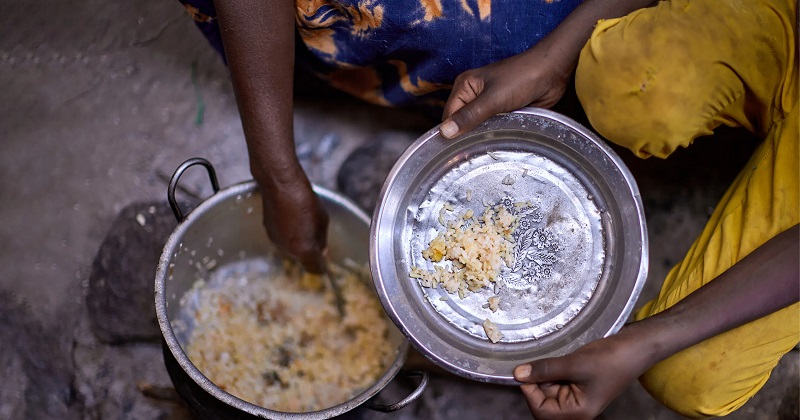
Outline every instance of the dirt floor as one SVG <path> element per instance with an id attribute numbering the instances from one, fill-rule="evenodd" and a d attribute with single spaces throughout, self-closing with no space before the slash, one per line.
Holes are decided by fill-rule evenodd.
<path id="1" fill-rule="evenodd" d="M 0 388 L 0 419 L 187 419 L 186 407 L 175 396 L 163 364 L 152 304 L 153 273 L 160 250 L 174 225 L 165 198 L 168 179 L 176 167 L 187 158 L 201 156 L 213 161 L 223 187 L 249 179 L 246 150 L 226 69 L 176 1 L 121 2 L 32 0 L 5 3 L 0 19 L 0 130 L 2 141 L 0 161 L 0 307 L 0 365 L 4 370 Z M 299 87 L 295 122 L 298 154 L 313 182 L 345 192 L 366 209 L 374 205 L 379 186 L 399 152 L 438 121 L 415 113 L 372 107 L 339 95 L 310 95 L 314 85 L 307 81 Z M 618 151 L 634 173 L 642 193 L 650 239 L 650 276 L 639 304 L 654 296 L 668 269 L 680 259 L 702 227 L 728 183 L 747 158 L 756 141 L 739 130 L 724 130 L 718 137 L 700 139 L 692 148 L 679 152 L 667 162 L 635 159 L 627 151 Z M 362 418 L 437 419 L 530 418 L 518 388 L 489 386 L 436 374 L 419 400 L 393 415 L 365 413 Z M 729 419 L 777 419 L 779 411 L 796 410 L 788 418 L 797 418 L 798 350 L 785 356 L 762 391 Z M 603 415 L 609 419 L 680 419 L 646 394 L 638 384 L 633 384 Z M 188 201 L 207 196 L 210 191 L 202 172 L 187 173 L 181 199 Z M 386 388 L 385 400 L 402 397 L 414 384 L 399 382 Z M 568 96 L 558 109 L 582 121 L 573 99 Z M 347 182 L 357 175 L 361 183 Z"/>

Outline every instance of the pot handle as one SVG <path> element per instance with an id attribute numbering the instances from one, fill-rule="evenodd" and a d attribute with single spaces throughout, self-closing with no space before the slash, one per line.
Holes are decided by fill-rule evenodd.
<path id="1" fill-rule="evenodd" d="M 205 167 L 208 173 L 211 185 L 214 193 L 218 192 L 220 188 L 214 168 L 208 160 L 197 157 L 186 160 L 178 167 L 170 179 L 167 196 L 169 204 L 178 222 L 183 221 L 184 217 L 183 213 L 179 206 L 175 197 L 175 192 L 179 180 L 183 173 L 190 167 L 196 165 L 201 165 Z"/>
<path id="2" fill-rule="evenodd" d="M 388 405 L 379 404 L 371 399 L 365 403 L 365 407 L 366 407 L 375 411 L 386 413 L 394 412 L 403 408 L 417 399 L 422 393 L 428 384 L 429 378 L 428 372 L 419 370 L 401 370 L 398 376 L 409 377 L 420 377 L 421 379 L 419 384 L 415 390 L 404 399 L 396 403 Z"/>

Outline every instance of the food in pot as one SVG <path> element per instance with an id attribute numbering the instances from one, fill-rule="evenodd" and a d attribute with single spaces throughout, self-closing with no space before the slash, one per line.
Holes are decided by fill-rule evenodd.
<path id="1" fill-rule="evenodd" d="M 191 303 L 195 323 L 186 353 L 198 369 L 220 388 L 244 400 L 269 409 L 286 412 L 306 412 L 324 409 L 348 401 L 376 382 L 396 358 L 398 349 L 388 340 L 389 326 L 377 297 L 361 278 L 367 273 L 331 264 L 330 273 L 341 289 L 345 299 L 345 314 L 343 318 L 338 314 L 333 293 L 318 276 L 302 272 L 299 267 L 286 262 L 284 270 L 229 275 L 205 283 L 200 280 L 182 301 Z"/>
<path id="2" fill-rule="evenodd" d="M 502 180 L 502 184 L 505 185 L 509 186 L 514 184 L 517 181 L 510 175 L 506 175 L 504 179 Z"/>

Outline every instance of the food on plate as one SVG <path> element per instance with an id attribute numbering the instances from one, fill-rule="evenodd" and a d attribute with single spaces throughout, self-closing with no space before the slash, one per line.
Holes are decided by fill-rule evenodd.
<path id="1" fill-rule="evenodd" d="M 488 298 L 488 307 L 492 312 L 496 312 L 498 310 L 500 301 L 500 297 L 498 296 L 493 296 Z"/>
<path id="2" fill-rule="evenodd" d="M 485 287 L 490 287 L 496 282 L 503 264 L 512 265 L 514 244 L 511 235 L 516 225 L 517 217 L 513 215 L 502 205 L 486 207 L 481 217 L 475 216 L 472 209 L 468 210 L 453 220 L 446 220 L 446 230 L 439 232 L 422 253 L 423 258 L 432 263 L 443 263 L 434 265 L 431 271 L 418 266 L 411 267 L 410 277 L 416 278 L 423 287 L 434 288 L 441 286 L 449 293 L 457 293 L 462 299 L 467 293 L 478 291 Z M 446 211 L 453 206 L 446 204 L 441 208 Z M 439 219 L 442 221 L 444 213 L 440 211 Z"/>
<path id="3" fill-rule="evenodd" d="M 487 336 L 493 343 L 496 343 L 502 339 L 503 335 L 500 331 L 496 324 L 489 320 L 490 319 L 485 319 L 482 325 Z"/>

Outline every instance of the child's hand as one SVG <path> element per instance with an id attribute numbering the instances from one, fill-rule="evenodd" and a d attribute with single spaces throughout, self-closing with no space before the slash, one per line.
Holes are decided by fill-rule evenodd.
<path id="1" fill-rule="evenodd" d="M 570 354 L 562 357 L 538 360 L 518 366 L 514 371 L 515 379 L 523 384 L 521 388 L 534 418 L 544 420 L 575 419 L 593 419 L 600 415 L 610 402 L 651 365 L 650 355 L 636 332 L 623 330 L 618 335 L 594 341 Z"/>

